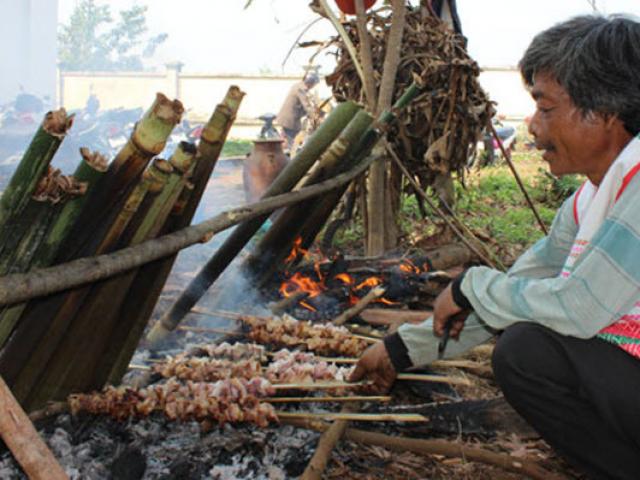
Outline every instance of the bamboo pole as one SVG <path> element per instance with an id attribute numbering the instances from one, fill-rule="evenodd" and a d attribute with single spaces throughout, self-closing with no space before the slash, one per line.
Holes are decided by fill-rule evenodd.
<path id="1" fill-rule="evenodd" d="M 252 220 L 285 206 L 323 194 L 349 182 L 358 176 L 370 166 L 370 160 L 348 172 L 316 185 L 285 194 L 272 197 L 253 204 L 224 212 L 199 224 L 188 227 L 174 233 L 108 254 L 100 255 L 89 259 L 81 258 L 64 264 L 38 270 L 24 274 L 14 274 L 0 277 L 0 305 L 8 305 L 50 294 L 103 279 L 150 262 L 169 256 L 180 250 L 209 238 L 213 234 L 245 221 Z"/>
<path id="2" fill-rule="evenodd" d="M 0 434 L 16 460 L 20 465 L 30 480 L 61 480 L 69 478 L 39 435 L 29 418 L 14 397 L 4 381 L 0 376 L 0 427 Z"/>
<path id="3" fill-rule="evenodd" d="M 312 200 L 291 206 L 281 213 L 246 260 L 243 265 L 256 280 L 257 285 L 261 286 L 270 280 L 273 274 L 290 252 L 301 227 L 316 201 Z M 373 121 L 372 117 L 364 111 L 359 111 L 354 117 L 318 161 L 317 166 L 304 183 L 304 186 L 312 185 L 335 175 L 344 159 L 354 154 L 359 141 Z"/>
<path id="4" fill-rule="evenodd" d="M 269 216 L 269 212 L 245 222 L 237 227 L 192 281 L 174 304 L 152 328 L 145 338 L 152 349 L 173 330 L 236 256 L 259 229 Z M 262 198 L 264 199 L 288 192 L 294 187 L 358 111 L 358 107 L 353 102 L 347 102 L 337 106 L 308 140 L 296 156 L 283 170 L 268 188 Z"/>

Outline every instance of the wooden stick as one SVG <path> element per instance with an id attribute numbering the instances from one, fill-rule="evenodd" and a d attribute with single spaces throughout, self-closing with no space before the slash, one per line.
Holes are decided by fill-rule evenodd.
<path id="1" fill-rule="evenodd" d="M 348 421 L 344 419 L 334 421 L 334 422 L 321 436 L 313 456 L 299 480 L 321 480 L 324 471 L 331 455 L 331 452 L 342 436 L 348 425 Z M 347 414 L 357 412 L 360 408 L 360 403 L 354 404 L 347 404 L 343 406 L 340 413 Z"/>
<path id="2" fill-rule="evenodd" d="M 236 335 L 244 333 L 238 329 L 238 331 L 222 329 L 217 328 L 201 327 L 184 326 L 180 326 L 176 329 L 183 331 L 188 331 L 200 333 L 211 333 L 231 336 Z"/>
<path id="3" fill-rule="evenodd" d="M 352 307 L 342 312 L 339 316 L 331 321 L 336 325 L 342 325 L 348 320 L 354 317 L 364 310 L 371 302 L 383 296 L 385 292 L 385 289 L 381 287 L 376 287 L 372 289 L 361 299 Z"/>
<path id="4" fill-rule="evenodd" d="M 277 302 L 273 302 L 267 306 L 274 315 L 280 315 L 284 313 L 289 307 L 296 305 L 302 300 L 303 300 L 309 296 L 309 292 L 306 292 L 301 290 L 293 293 L 289 296 L 284 298 Z"/>
<path id="5" fill-rule="evenodd" d="M 565 476 L 546 470 L 533 460 L 524 458 L 515 458 L 507 454 L 496 453 L 485 449 L 470 447 L 458 441 L 430 440 L 397 437 L 374 432 L 348 428 L 343 435 L 346 439 L 359 443 L 380 446 L 396 452 L 403 452 L 408 451 L 422 455 L 439 455 L 451 458 L 459 458 L 495 466 L 511 472 L 537 480 L 567 480 Z M 326 423 L 314 420 L 291 417 L 281 417 L 282 423 L 323 432 L 330 428 Z"/>
<path id="6" fill-rule="evenodd" d="M 143 365 L 134 364 L 130 364 L 129 367 L 129 369 L 134 370 L 143 370 L 147 371 L 151 370 L 151 367 Z"/>
<path id="7" fill-rule="evenodd" d="M 323 382 L 312 382 L 300 383 L 278 384 L 274 384 L 271 386 L 277 390 L 282 389 L 318 390 L 333 388 L 353 388 L 362 386 L 371 385 L 370 381 L 349 382 L 339 381 L 327 381 Z"/>
<path id="8" fill-rule="evenodd" d="M 0 428 L 0 435 L 28 477 L 33 480 L 68 480 L 68 477 L 47 446 L 41 438 L 27 415 L 17 402 L 4 380 L 0 377 Z"/>
<path id="9" fill-rule="evenodd" d="M 330 396 L 314 397 L 270 397 L 262 398 L 259 400 L 271 403 L 284 403 L 303 402 L 307 403 L 322 402 L 358 402 L 362 401 L 377 402 L 389 402 L 393 398 L 390 396 L 361 396 L 356 395 L 352 396 L 346 396 L 334 397 Z"/>
<path id="10" fill-rule="evenodd" d="M 425 416 L 418 414 L 378 414 L 356 413 L 347 413 L 343 412 L 333 413 L 329 412 L 325 413 L 297 412 L 276 412 L 279 419 L 299 419 L 322 420 L 341 420 L 364 421 L 370 421 L 374 422 L 378 421 L 401 422 L 426 422 L 430 421 Z"/>
<path id="11" fill-rule="evenodd" d="M 420 381 L 436 383 L 443 383 L 455 385 L 460 385 L 469 386 L 473 384 L 467 379 L 465 378 L 460 378 L 445 376 L 422 374 L 401 373 L 397 375 L 397 380 L 408 381 Z"/>

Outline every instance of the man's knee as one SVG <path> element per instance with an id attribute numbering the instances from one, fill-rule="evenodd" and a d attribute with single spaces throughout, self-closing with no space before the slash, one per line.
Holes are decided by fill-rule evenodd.
<path id="1" fill-rule="evenodd" d="M 546 369 L 549 358 L 545 358 L 551 332 L 539 325 L 528 323 L 518 323 L 506 329 L 500 336 L 493 353 L 492 362 L 494 374 L 499 385 L 504 386 L 520 380 L 524 377 Z"/>

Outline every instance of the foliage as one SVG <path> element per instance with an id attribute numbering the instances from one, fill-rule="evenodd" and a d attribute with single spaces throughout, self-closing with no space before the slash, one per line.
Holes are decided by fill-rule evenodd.
<path id="1" fill-rule="evenodd" d="M 250 153 L 253 147 L 253 142 L 249 140 L 227 140 L 224 145 L 221 153 L 221 157 L 237 157 L 244 156 Z"/>
<path id="2" fill-rule="evenodd" d="M 81 0 L 76 6 L 67 24 L 61 26 L 58 36 L 60 66 L 65 70 L 111 71 L 116 70 L 127 71 L 144 70 L 143 59 L 151 57 L 159 45 L 165 41 L 168 35 L 164 33 L 149 37 L 147 33 L 146 18 L 147 7 L 138 5 L 119 12 L 119 17 L 117 21 L 112 18 L 109 5 L 98 5 L 95 0 Z"/>

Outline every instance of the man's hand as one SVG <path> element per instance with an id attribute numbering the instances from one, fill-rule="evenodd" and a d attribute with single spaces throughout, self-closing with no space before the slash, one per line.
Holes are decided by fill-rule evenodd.
<path id="1" fill-rule="evenodd" d="M 364 379 L 368 379 L 373 381 L 373 390 L 377 392 L 384 393 L 388 392 L 391 388 L 397 376 L 397 373 L 393 365 L 383 342 L 379 342 L 367 349 L 360 358 L 353 372 L 348 380 L 354 382 Z"/>
<path id="2" fill-rule="evenodd" d="M 467 315 L 464 314 L 462 309 L 455 302 L 453 298 L 451 284 L 449 284 L 440 294 L 436 299 L 434 304 L 433 325 L 434 334 L 439 337 L 444 334 L 446 323 L 451 322 L 450 336 L 457 339 L 464 327 L 464 323 L 466 319 Z"/>

